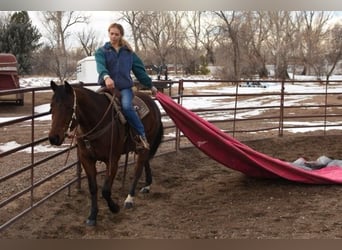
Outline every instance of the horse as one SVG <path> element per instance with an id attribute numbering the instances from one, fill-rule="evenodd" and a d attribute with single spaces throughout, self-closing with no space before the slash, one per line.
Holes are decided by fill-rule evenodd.
<path id="1" fill-rule="evenodd" d="M 70 130 L 76 131 L 74 135 L 77 143 L 77 152 L 79 159 L 87 177 L 91 202 L 90 214 L 86 221 L 87 225 L 93 226 L 96 225 L 98 212 L 97 197 L 97 182 L 96 177 L 97 173 L 96 164 L 99 161 L 104 162 L 106 166 L 106 171 L 104 183 L 102 189 L 102 196 L 106 201 L 109 208 L 112 213 L 118 213 L 121 207 L 111 199 L 111 190 L 118 168 L 118 163 L 121 155 L 135 151 L 137 155 L 133 181 L 130 186 L 128 194 L 124 204 L 124 208 L 133 208 L 136 187 L 144 168 L 145 172 L 145 185 L 140 192 L 149 192 L 152 181 L 152 175 L 149 161 L 153 158 L 162 140 L 163 134 L 163 127 L 160 110 L 153 99 L 147 94 L 140 92 L 135 93 L 146 105 L 150 111 L 142 119 L 147 139 L 150 145 L 149 149 L 137 149 L 132 136 L 132 129 L 120 119 L 120 112 L 113 106 L 113 99 L 108 98 L 105 94 L 96 92 L 80 85 L 75 85 L 71 86 L 67 81 L 59 85 L 52 80 L 49 85 L 53 91 L 50 107 L 51 117 L 51 126 L 48 137 L 50 144 L 59 146 L 63 143 Z"/>

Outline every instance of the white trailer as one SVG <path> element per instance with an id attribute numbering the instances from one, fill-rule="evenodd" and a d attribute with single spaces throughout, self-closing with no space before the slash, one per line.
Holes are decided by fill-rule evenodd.
<path id="1" fill-rule="evenodd" d="M 87 57 L 86 57 L 77 62 L 77 68 L 76 72 L 77 80 L 86 83 L 97 83 L 98 79 L 98 74 L 96 68 L 95 56 L 89 56 Z"/>

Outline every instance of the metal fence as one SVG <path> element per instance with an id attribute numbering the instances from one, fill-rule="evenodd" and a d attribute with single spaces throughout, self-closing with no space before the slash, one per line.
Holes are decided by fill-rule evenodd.
<path id="1" fill-rule="evenodd" d="M 266 84 L 266 81 L 255 81 L 257 86 L 246 86 L 246 81 L 210 80 L 182 80 L 173 81 L 155 81 L 154 85 L 177 102 L 214 124 L 224 131 L 241 140 L 289 135 L 295 130 L 318 130 L 324 135 L 331 131 L 336 134 L 342 125 L 341 119 L 342 113 L 342 81 L 287 81 L 267 80 L 267 84 L 273 87 L 260 88 L 259 84 Z M 25 106 L 19 106 L 12 104 L 0 103 L 0 123 L 1 137 L 0 144 L 4 149 L 0 149 L 0 232 L 8 226 L 53 196 L 62 191 L 67 194 L 81 187 L 83 174 L 76 155 L 76 146 L 70 141 L 58 148 L 49 146 L 47 136 L 50 124 L 50 114 L 46 106 L 52 93 L 49 87 L 39 87 L 5 91 L 0 91 L 0 96 L 21 93 L 25 94 Z M 162 111 L 162 116 L 165 133 L 161 146 L 157 153 L 157 157 L 191 145 L 184 135 L 177 129 L 166 113 Z M 313 91 L 298 92 L 298 87 L 304 85 L 309 85 L 305 88 Z M 104 166 L 98 164 L 99 171 L 104 170 Z M 86 84 L 85 87 L 94 87 L 96 84 Z M 41 112 L 37 107 L 46 107 Z M 133 156 L 129 163 L 135 162 Z M 138 84 L 137 89 L 143 90 Z"/>

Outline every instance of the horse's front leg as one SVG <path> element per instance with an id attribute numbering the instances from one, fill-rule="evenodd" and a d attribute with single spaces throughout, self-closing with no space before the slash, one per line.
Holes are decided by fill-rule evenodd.
<path id="1" fill-rule="evenodd" d="M 120 159 L 115 159 L 110 167 L 108 163 L 107 165 L 107 172 L 106 176 L 102 190 L 102 195 L 103 197 L 106 201 L 109 208 L 112 213 L 118 213 L 120 210 L 120 206 L 113 201 L 111 197 L 111 191 L 114 179 L 116 175 L 118 167 L 118 160 Z"/>
<path id="2" fill-rule="evenodd" d="M 96 167 L 96 161 L 89 159 L 86 155 L 81 152 L 80 153 L 80 148 L 78 146 L 78 153 L 82 166 L 85 171 L 87 177 L 89 190 L 91 197 L 91 205 L 90 214 L 88 217 L 87 222 L 86 220 L 87 225 L 94 226 L 96 225 L 96 221 L 98 212 L 97 195 L 97 182 L 96 178 L 97 174 Z"/>
<path id="3" fill-rule="evenodd" d="M 86 220 L 87 225 L 91 226 L 95 226 L 96 224 L 97 216 L 98 212 L 97 195 L 97 187 L 96 174 L 92 175 L 88 175 L 88 184 L 91 197 L 91 205 L 90 214 L 88 217 L 87 222 Z"/>

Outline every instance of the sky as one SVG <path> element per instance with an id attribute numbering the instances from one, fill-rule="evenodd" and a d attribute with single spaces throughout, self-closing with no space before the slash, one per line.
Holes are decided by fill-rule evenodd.
<path id="1" fill-rule="evenodd" d="M 123 25 L 126 32 L 128 38 L 130 34 L 130 29 L 128 25 L 123 21 L 119 21 L 120 15 L 118 11 L 80 11 L 80 12 L 90 16 L 90 23 L 86 26 L 92 28 L 96 31 L 98 35 L 99 41 L 103 41 L 103 42 L 108 40 L 107 32 L 107 28 L 110 23 L 116 22 L 120 22 Z M 44 25 L 40 16 L 39 11 L 28 11 L 30 17 L 34 26 L 36 26 L 43 35 L 44 37 L 45 30 Z M 342 11 L 334 11 L 334 15 L 331 21 L 333 23 L 338 21 L 342 24 Z M 80 27 L 80 26 L 75 26 L 75 32 L 82 30 L 84 26 Z"/>
<path id="2" fill-rule="evenodd" d="M 123 25 L 126 32 L 126 38 L 130 41 L 130 27 L 123 21 L 119 20 L 120 16 L 119 11 L 78 11 L 84 14 L 90 16 L 90 22 L 87 26 L 83 25 L 75 25 L 72 31 L 76 34 L 77 32 L 82 31 L 85 27 L 89 28 L 89 27 L 96 31 L 99 42 L 104 42 L 108 40 L 107 32 L 107 28 L 109 24 L 115 22 L 119 22 Z M 28 13 L 32 21 L 32 24 L 37 27 L 40 32 L 41 32 L 43 36 L 42 41 L 47 43 L 46 34 L 46 29 L 40 15 L 40 11 L 30 11 L 29 9 Z M 332 24 L 338 21 L 342 24 L 342 11 L 333 11 L 334 16 L 331 20 Z M 75 42 L 75 46 L 79 46 L 77 39 L 73 39 L 70 45 L 73 45 Z M 8 13 L 8 11 L 0 11 L 0 15 Z"/>
<path id="3" fill-rule="evenodd" d="M 106 41 L 108 37 L 107 34 L 107 27 L 108 27 L 110 23 L 117 22 L 119 17 L 117 14 L 119 12 L 107 11 L 81 11 L 81 13 L 90 16 L 90 22 L 87 26 L 88 29 L 90 27 L 95 30 L 97 34 L 100 41 Z M 39 11 L 28 11 L 28 13 L 32 21 L 32 24 L 38 28 L 40 32 L 44 35 L 46 31 Z M 82 25 L 82 27 L 78 26 L 75 26 L 75 32 L 78 32 L 82 30 L 82 29 L 86 27 Z M 122 24 L 127 31 L 128 27 L 123 23 Z"/>
<path id="4" fill-rule="evenodd" d="M 64 0 L 53 1 L 39 0 L 1 0 L 0 6 L 2 10 L 86 10 L 168 10 L 257 10 L 325 10 L 341 10 L 341 0 L 335 0 L 324 1 L 320 0 L 271 0 L 253 0 L 255 1 L 247 0 L 212 0 L 208 1 L 188 0 L 175 0 L 171 1 L 149 0 L 127 0 L 123 1 L 103 0 L 99 0 L 95 1 L 91 0 L 76 1 Z"/>

